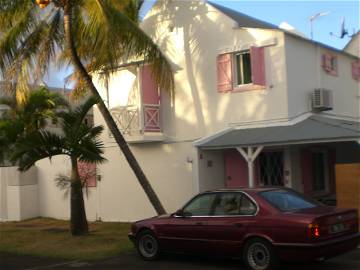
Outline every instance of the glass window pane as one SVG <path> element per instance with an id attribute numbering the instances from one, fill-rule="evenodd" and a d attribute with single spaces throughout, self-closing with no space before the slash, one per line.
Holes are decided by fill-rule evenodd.
<path id="1" fill-rule="evenodd" d="M 243 195 L 241 198 L 240 211 L 240 215 L 253 215 L 255 214 L 257 209 L 255 205 L 247 196 Z"/>
<path id="2" fill-rule="evenodd" d="M 243 63 L 243 72 L 244 84 L 248 84 L 252 82 L 251 73 L 251 66 L 250 53 L 245 53 L 242 55 Z"/>
<path id="3" fill-rule="evenodd" d="M 269 191 L 261 192 L 260 195 L 266 199 L 269 203 L 282 211 L 294 211 L 302 209 L 312 208 L 318 206 L 319 204 L 314 201 L 310 200 L 295 192 L 288 190 L 273 190 Z"/>
<path id="4" fill-rule="evenodd" d="M 184 207 L 183 211 L 188 214 L 192 216 L 209 216 L 216 196 L 216 194 L 204 194 L 199 196 L 192 200 L 189 204 Z"/>
<path id="5" fill-rule="evenodd" d="M 240 54 L 236 54 L 235 57 L 235 67 L 236 81 L 236 85 L 241 85 L 242 83 L 242 78 L 241 61 L 241 56 Z"/>
<path id="6" fill-rule="evenodd" d="M 215 216 L 234 215 L 239 215 L 240 206 L 240 202 L 242 194 L 240 193 L 221 193 L 215 205 L 214 210 L 214 214 Z"/>

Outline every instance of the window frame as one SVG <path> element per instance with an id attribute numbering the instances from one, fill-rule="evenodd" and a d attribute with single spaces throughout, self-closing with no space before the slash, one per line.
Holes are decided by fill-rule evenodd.
<path id="1" fill-rule="evenodd" d="M 241 89 L 243 87 L 250 86 L 254 85 L 253 80 L 252 68 L 251 63 L 251 56 L 250 49 L 245 50 L 239 51 L 238 51 L 231 53 L 232 61 L 233 64 L 232 65 L 233 88 L 236 92 L 237 89 Z M 238 55 L 241 56 L 246 54 L 250 55 L 249 56 L 249 60 L 250 78 L 251 82 L 249 83 L 244 83 L 238 84 L 238 75 L 239 71 L 237 65 L 237 57 Z M 243 57 L 240 58 L 241 72 L 241 78 L 243 82 L 244 80 L 244 74 L 243 61 Z"/>

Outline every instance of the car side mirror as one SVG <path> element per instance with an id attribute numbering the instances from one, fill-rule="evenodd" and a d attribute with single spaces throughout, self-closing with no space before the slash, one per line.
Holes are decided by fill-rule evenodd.
<path id="1" fill-rule="evenodd" d="M 177 210 L 174 214 L 175 216 L 184 217 L 184 211 L 181 209 Z"/>
<path id="2" fill-rule="evenodd" d="M 191 213 L 187 212 L 186 212 L 182 209 L 177 210 L 174 214 L 175 216 L 180 217 L 191 217 Z"/>

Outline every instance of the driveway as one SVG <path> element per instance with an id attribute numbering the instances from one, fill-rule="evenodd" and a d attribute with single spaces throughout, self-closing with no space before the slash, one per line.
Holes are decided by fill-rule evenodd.
<path id="1" fill-rule="evenodd" d="M 103 261 L 92 262 L 80 261 L 61 261 L 52 259 L 27 256 L 22 256 L 0 253 L 0 270 L 28 270 L 65 269 L 96 270 L 94 269 L 109 270 L 115 269 L 134 270 L 142 269 L 151 270 L 213 270 L 217 270 L 221 269 L 225 270 L 246 269 L 240 261 L 208 258 L 203 258 L 181 255 L 166 255 L 161 260 L 153 262 L 147 262 L 143 261 L 134 253 L 123 254 L 121 256 Z M 284 265 L 280 270 L 353 270 L 360 269 L 360 248 L 355 251 L 325 262 L 306 264 L 294 264 Z"/>

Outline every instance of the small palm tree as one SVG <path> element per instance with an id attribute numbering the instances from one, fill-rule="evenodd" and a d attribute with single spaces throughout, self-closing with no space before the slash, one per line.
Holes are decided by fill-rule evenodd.
<path id="1" fill-rule="evenodd" d="M 158 214 L 163 214 L 165 211 L 160 201 L 123 137 L 109 111 L 102 100 L 89 74 L 94 73 L 105 74 L 105 78 L 122 63 L 128 59 L 143 60 L 151 64 L 154 76 L 159 86 L 165 90 L 173 91 L 174 87 L 173 75 L 170 64 L 157 46 L 138 26 L 139 10 L 144 0 L 0 0 L 0 60 L 0 74 L 11 81 L 17 80 L 17 91 L 22 94 L 26 89 L 27 82 L 31 79 L 41 78 L 48 69 L 50 61 L 55 59 L 58 51 L 62 52 L 62 59 L 74 66 L 78 80 L 78 85 L 86 87 L 94 97 L 99 100 L 98 107 L 116 142 L 122 151 L 139 182 Z M 22 95 L 17 95 L 21 101 Z"/>
<path id="2" fill-rule="evenodd" d="M 14 151 L 11 156 L 12 160 L 17 162 L 20 170 L 23 171 L 27 170 L 31 167 L 38 161 L 45 158 L 51 159 L 53 156 L 62 155 L 68 156 L 71 162 L 70 189 L 70 202 L 71 208 L 70 227 L 72 235 L 80 235 L 88 233 L 88 226 L 87 222 L 83 196 L 83 186 L 79 175 L 78 166 L 78 162 L 93 163 L 102 163 L 106 160 L 102 157 L 103 151 L 103 143 L 98 139 L 103 130 L 102 126 L 89 127 L 84 123 L 84 119 L 89 110 L 98 102 L 95 98 L 90 98 L 81 105 L 68 111 L 59 113 L 59 122 L 62 132 L 52 132 L 44 129 L 28 134 L 16 143 Z"/>
<path id="3" fill-rule="evenodd" d="M 0 105 L 5 105 L 7 108 L 2 115 L 0 121 L 0 162 L 4 161 L 6 153 L 10 152 L 16 141 L 24 136 L 41 128 L 44 128 L 49 120 L 56 120 L 56 110 L 60 108 L 65 108 L 69 106 L 68 102 L 60 94 L 50 91 L 43 86 L 38 89 L 30 91 L 26 97 L 21 103 L 17 100 L 15 95 L 0 98 Z"/>

